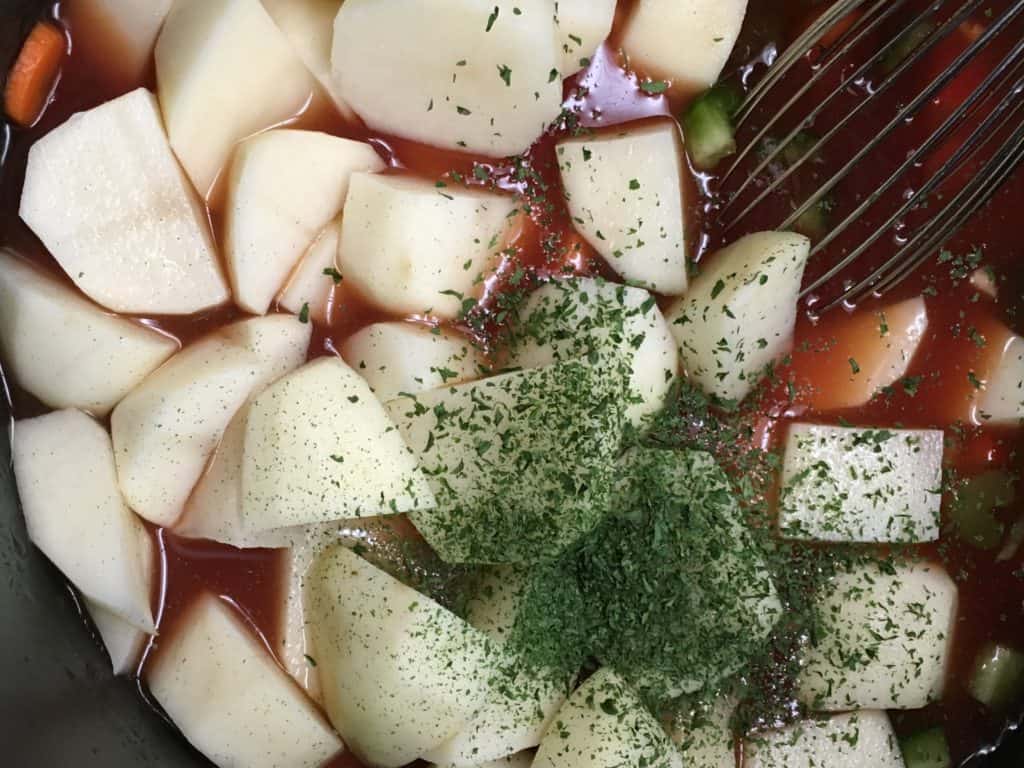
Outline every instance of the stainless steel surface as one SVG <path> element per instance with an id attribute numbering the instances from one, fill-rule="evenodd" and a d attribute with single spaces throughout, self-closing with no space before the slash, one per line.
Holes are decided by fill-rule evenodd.
<path id="1" fill-rule="evenodd" d="M 846 58 L 906 4 L 908 0 L 839 0 L 786 49 L 748 96 L 737 115 L 738 127 L 756 121 L 760 126 L 726 170 L 720 182 L 725 198 L 721 210 L 727 232 L 736 228 L 842 132 L 856 126 L 869 107 L 902 83 L 923 59 L 985 5 L 985 0 L 966 0 L 939 24 L 935 18 L 952 4 L 944 0 L 932 3 L 893 33 L 804 115 L 794 115 L 795 109 L 812 88 L 850 60 Z M 958 231 L 993 195 L 1024 159 L 1024 132 L 1015 129 L 1008 137 L 1000 132 L 1020 123 L 1024 117 L 1024 43 L 1022 39 L 992 68 L 977 89 L 879 187 L 814 245 L 812 257 L 825 251 L 956 130 L 981 114 L 985 118 L 947 162 L 867 236 L 803 289 L 802 296 L 811 295 L 863 256 L 911 212 L 922 210 L 944 183 L 971 160 L 985 159 L 981 170 L 944 205 L 933 207 L 931 214 L 892 255 L 869 275 L 846 285 L 840 294 L 815 311 L 822 312 L 872 293 L 882 294 L 899 284 Z M 872 136 L 835 172 L 802 200 L 776 228 L 787 229 L 823 200 L 890 137 L 971 64 L 998 37 L 1024 14 L 1024 0 L 1017 0 L 992 18 L 984 32 L 954 59 L 950 66 L 925 84 L 880 129 L 865 124 L 865 133 Z M 766 180 L 764 175 L 788 145 L 846 91 L 861 81 L 907 38 L 925 25 L 933 26 L 916 47 L 872 88 L 868 96 L 823 134 L 806 153 L 778 175 Z M 860 8 L 862 15 L 822 54 L 815 72 L 781 107 L 765 117 L 757 112 L 771 92 L 783 86 L 794 68 L 836 22 Z M 766 150 L 752 170 L 739 177 L 749 158 L 788 117 L 787 125 L 796 122 L 784 137 Z"/>

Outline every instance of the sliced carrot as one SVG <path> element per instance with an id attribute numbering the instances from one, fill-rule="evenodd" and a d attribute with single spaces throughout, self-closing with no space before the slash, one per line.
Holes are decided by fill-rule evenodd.
<path id="1" fill-rule="evenodd" d="M 4 95 L 5 111 L 12 120 L 22 126 L 31 126 L 38 120 L 45 108 L 58 74 L 67 46 L 64 34 L 53 24 L 42 22 L 35 25 L 22 47 L 8 78 Z"/>

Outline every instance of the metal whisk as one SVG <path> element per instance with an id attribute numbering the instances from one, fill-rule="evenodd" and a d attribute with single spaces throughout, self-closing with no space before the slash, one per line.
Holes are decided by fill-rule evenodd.
<path id="1" fill-rule="evenodd" d="M 1009 1 L 1004 11 L 989 13 L 990 0 L 966 0 L 950 13 L 951 0 L 932 2 L 890 35 L 885 22 L 894 23 L 909 0 L 837 0 L 779 56 L 763 78 L 753 87 L 736 116 L 737 127 L 753 134 L 719 180 L 724 198 L 721 213 L 726 231 L 735 229 L 844 129 L 857 128 L 868 107 L 901 82 L 904 89 L 915 81 L 905 76 L 931 51 L 985 6 L 986 28 L 944 70 L 916 91 L 886 124 L 870 128 L 870 139 L 777 226 L 788 230 L 806 213 L 822 203 L 851 172 L 959 75 L 996 38 L 1024 14 L 1024 0 Z M 871 293 L 882 295 L 903 281 L 956 234 L 992 197 L 1024 159 L 1024 36 L 1019 35 L 1003 58 L 986 69 L 984 79 L 885 181 L 814 244 L 812 256 L 825 252 L 852 225 L 871 210 L 934 150 L 955 135 L 956 150 L 931 177 L 903 199 L 868 236 L 841 251 L 839 259 L 803 288 L 803 298 L 817 291 L 863 256 L 913 212 L 925 211 L 928 215 L 868 276 L 845 280 L 838 295 L 816 312 L 823 312 L 845 302 L 854 303 Z M 882 79 L 874 83 L 866 97 L 819 137 L 810 149 L 776 177 L 765 178 L 783 151 L 850 87 L 864 79 L 913 34 L 915 44 Z M 818 55 L 813 76 L 755 129 L 768 104 L 786 95 L 781 85 L 807 54 Z M 842 81 L 801 118 L 794 108 L 831 73 Z M 885 42 L 848 73 L 851 52 L 857 55 L 885 29 Z M 934 194 L 970 163 L 972 174 L 953 194 Z M 819 40 L 853 12 L 858 16 L 834 42 L 823 48 Z M 796 119 L 796 124 L 781 140 L 767 145 L 767 140 Z M 963 133 L 975 118 L 979 122 L 969 136 Z"/>

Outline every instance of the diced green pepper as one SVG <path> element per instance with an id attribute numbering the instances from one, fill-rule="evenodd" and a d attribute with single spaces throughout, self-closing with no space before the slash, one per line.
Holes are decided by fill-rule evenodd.
<path id="1" fill-rule="evenodd" d="M 683 130 L 687 148 L 694 165 L 703 170 L 710 170 L 724 158 L 736 152 L 735 129 L 732 118 L 742 101 L 740 94 L 729 86 L 717 85 L 695 99 L 684 114 L 682 120 Z"/>
<path id="2" fill-rule="evenodd" d="M 1005 710 L 1024 695 L 1024 652 L 1001 645 L 990 643 L 984 647 L 977 658 L 969 689 L 971 696 L 994 711 L 1000 712 Z"/>
<path id="3" fill-rule="evenodd" d="M 913 27 L 899 38 L 883 57 L 881 64 L 881 69 L 884 74 L 889 74 L 895 70 L 921 45 L 929 38 L 934 31 L 934 25 L 929 22 L 921 22 Z"/>
<path id="4" fill-rule="evenodd" d="M 1003 538 L 1004 526 L 994 514 L 994 510 L 1012 503 L 1015 496 L 1015 478 L 1006 472 L 992 471 L 970 478 L 956 491 L 949 512 L 950 517 L 958 535 L 965 543 L 982 550 L 991 550 L 998 546 Z"/>
<path id="5" fill-rule="evenodd" d="M 904 759 L 906 768 L 951 768 L 952 762 L 948 744 L 942 728 L 933 728 L 913 735 L 901 740 L 900 744 Z"/>

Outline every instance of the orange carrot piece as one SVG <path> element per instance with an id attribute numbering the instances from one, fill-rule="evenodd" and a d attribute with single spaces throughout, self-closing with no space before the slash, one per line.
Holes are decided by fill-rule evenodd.
<path id="1" fill-rule="evenodd" d="M 14 122 L 25 127 L 33 125 L 40 117 L 46 106 L 67 48 L 65 36 L 55 25 L 40 21 L 34 27 L 22 47 L 8 78 L 4 95 L 5 111 Z"/>

